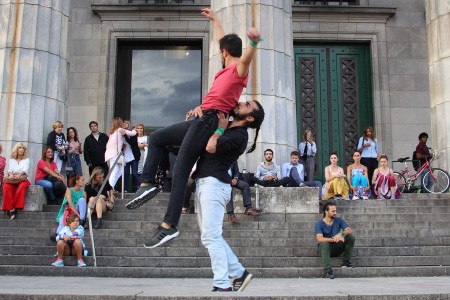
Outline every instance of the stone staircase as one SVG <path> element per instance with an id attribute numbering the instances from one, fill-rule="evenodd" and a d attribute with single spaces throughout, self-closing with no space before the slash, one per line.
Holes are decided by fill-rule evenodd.
<path id="1" fill-rule="evenodd" d="M 16 220 L 0 219 L 0 275 L 60 276 L 133 277 L 174 278 L 212 278 L 208 253 L 199 240 L 200 235 L 195 214 L 183 215 L 179 226 L 180 236 L 162 247 L 146 250 L 142 245 L 144 240 L 153 235 L 153 230 L 161 219 L 166 209 L 168 194 L 160 194 L 153 200 L 137 210 L 128 210 L 123 206 L 127 200 L 117 200 L 115 211 L 105 216 L 103 229 L 94 231 L 98 266 L 94 269 L 92 255 L 84 259 L 89 267 L 83 269 L 72 267 L 57 268 L 49 265 L 54 261 L 55 246 L 48 238 L 49 234 L 56 225 L 54 219 L 60 207 L 45 205 L 43 212 L 21 212 Z M 336 277 L 445 276 L 450 274 L 450 195 L 406 194 L 403 200 L 337 201 L 338 212 L 353 228 L 357 237 L 353 261 L 358 267 L 350 270 L 338 268 L 341 259 L 334 259 Z M 239 224 L 232 226 L 224 216 L 224 236 L 244 265 L 256 276 L 262 278 L 308 278 L 323 277 L 321 258 L 317 256 L 314 234 L 314 221 L 321 219 L 321 214 L 269 214 L 253 217 L 237 214 Z M 75 258 L 65 258 L 65 266 L 75 266 Z M 92 254 L 88 230 L 85 241 Z"/>

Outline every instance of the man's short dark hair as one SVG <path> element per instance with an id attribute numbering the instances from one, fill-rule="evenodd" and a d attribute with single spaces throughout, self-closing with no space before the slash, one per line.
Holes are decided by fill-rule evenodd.
<path id="1" fill-rule="evenodd" d="M 336 206 L 336 203 L 335 203 L 331 201 L 330 201 L 326 203 L 325 204 L 322 209 L 323 209 L 323 214 L 324 218 L 326 215 L 325 213 L 327 210 L 328 212 L 331 206 Z"/>
<path id="2" fill-rule="evenodd" d="M 425 137 L 428 138 L 428 134 L 426 132 L 422 132 L 422 134 L 421 132 L 418 138 L 419 138 L 419 140 Z"/>
<path id="3" fill-rule="evenodd" d="M 98 123 L 95 121 L 91 121 L 89 124 L 89 129 L 93 123 L 94 124 L 98 127 Z"/>
<path id="4" fill-rule="evenodd" d="M 266 152 L 271 152 L 272 156 L 273 154 L 273 150 L 271 149 L 268 149 L 264 150 L 264 156 Z"/>
<path id="5" fill-rule="evenodd" d="M 220 50 L 227 50 L 230 55 L 234 57 L 241 57 L 242 53 L 242 41 L 240 37 L 236 34 L 232 33 L 233 34 L 228 34 L 222 37 L 219 42 L 220 46 Z"/>
<path id="6" fill-rule="evenodd" d="M 299 157 L 299 152 L 296 150 L 295 150 L 290 153 L 291 158 L 292 156 L 296 156 Z"/>

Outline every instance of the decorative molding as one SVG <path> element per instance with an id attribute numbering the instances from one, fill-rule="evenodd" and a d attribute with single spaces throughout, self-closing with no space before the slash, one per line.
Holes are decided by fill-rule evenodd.
<path id="1" fill-rule="evenodd" d="M 292 18 L 293 22 L 340 22 L 363 23 L 386 23 L 387 20 L 395 15 L 396 11 L 396 7 L 372 7 L 350 6 L 345 7 L 341 6 L 292 6 Z"/>
<path id="2" fill-rule="evenodd" d="M 200 14 L 200 11 L 205 5 L 106 5 L 108 4 L 100 5 L 94 4 L 90 6 L 94 13 L 99 16 L 102 21 L 134 20 L 157 21 L 204 21 L 205 17 Z"/>

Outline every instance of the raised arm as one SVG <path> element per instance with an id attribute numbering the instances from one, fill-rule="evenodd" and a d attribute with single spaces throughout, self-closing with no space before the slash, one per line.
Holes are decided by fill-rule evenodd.
<path id="1" fill-rule="evenodd" d="M 239 76 L 244 77 L 248 74 L 251 61 L 252 61 L 256 53 L 257 46 L 260 40 L 261 40 L 261 36 L 259 30 L 253 27 L 250 27 L 247 32 L 247 36 L 250 40 L 250 43 L 243 54 L 240 58 L 237 65 L 237 71 L 239 75 Z"/>
<path id="2" fill-rule="evenodd" d="M 216 41 L 219 42 L 222 37 L 224 36 L 224 32 L 222 26 L 218 17 L 210 8 L 204 8 L 201 10 L 201 14 L 207 17 L 213 23 Z"/>

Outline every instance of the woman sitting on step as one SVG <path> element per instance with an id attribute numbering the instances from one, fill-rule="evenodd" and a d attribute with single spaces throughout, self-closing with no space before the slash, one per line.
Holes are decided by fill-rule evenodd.
<path id="1" fill-rule="evenodd" d="M 399 198 L 396 195 L 397 186 L 393 172 L 394 171 L 387 166 L 388 158 L 386 154 L 381 154 L 379 161 L 379 166 L 374 172 L 372 182 L 374 193 L 378 200 L 388 199 L 392 199 Z"/>
<path id="2" fill-rule="evenodd" d="M 28 177 L 30 160 L 27 156 L 27 149 L 25 145 L 21 143 L 17 143 L 13 148 L 10 160 L 9 160 L 7 176 L 6 176 L 3 188 L 3 197 L 2 210 L 7 212 L 9 215 L 11 220 L 15 219 L 18 211 L 24 208 L 26 192 L 30 184 Z"/>
<path id="3" fill-rule="evenodd" d="M 348 199 L 349 191 L 349 186 L 347 183 L 346 177 L 343 169 L 337 165 L 338 160 L 338 156 L 336 152 L 332 152 L 330 155 L 330 165 L 325 168 L 325 176 L 326 182 L 324 186 L 323 194 L 325 195 L 324 199 L 332 199 L 337 200 Z"/>
<path id="4" fill-rule="evenodd" d="M 102 215 L 109 211 L 113 211 L 114 207 L 114 200 L 113 189 L 107 181 L 101 193 L 95 206 L 95 210 L 97 217 L 97 222 L 94 228 L 98 229 L 102 228 Z M 85 190 L 87 197 L 88 201 L 88 205 L 92 208 L 95 199 L 104 181 L 104 173 L 103 168 L 97 167 L 93 169 L 89 183 L 85 186 Z"/>
<path id="5" fill-rule="evenodd" d="M 361 153 L 357 150 L 355 150 L 353 156 L 354 163 L 347 167 L 347 177 L 350 181 L 350 187 L 353 195 L 352 200 L 357 200 L 361 199 L 367 200 L 370 195 L 369 181 L 368 176 L 368 171 L 367 167 L 361 164 Z"/>
<path id="6" fill-rule="evenodd" d="M 59 267 L 63 267 L 64 265 L 63 256 L 76 256 L 77 260 L 77 267 L 87 267 L 83 260 L 82 255 L 87 256 L 87 249 L 82 239 L 84 236 L 84 228 L 80 224 L 80 220 L 77 214 L 72 214 L 67 221 L 67 226 L 63 227 L 59 233 L 56 237 L 57 244 L 56 245 L 57 253 L 57 257 L 56 261 L 52 263 L 52 266 Z"/>
<path id="7" fill-rule="evenodd" d="M 58 167 L 54 161 L 54 152 L 51 147 L 45 147 L 41 158 L 38 162 L 36 167 L 35 178 L 35 184 L 43 187 L 48 199 L 48 203 L 57 204 L 61 203 L 61 201 L 66 191 L 65 177 L 58 171 Z"/>
<path id="8" fill-rule="evenodd" d="M 67 191 L 56 220 L 60 224 L 56 232 L 58 235 L 61 230 L 65 225 L 64 215 L 66 210 L 69 208 L 73 211 L 73 213 L 79 217 L 81 226 L 84 226 L 86 218 L 86 194 L 83 188 L 85 185 L 84 177 L 81 175 L 73 175 L 68 182 L 70 187 Z"/>

